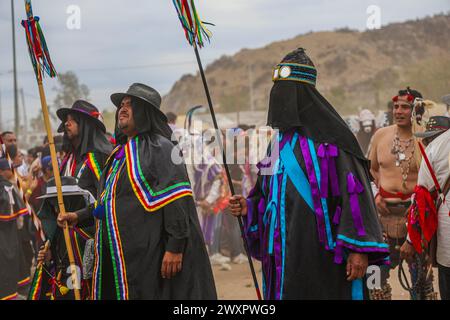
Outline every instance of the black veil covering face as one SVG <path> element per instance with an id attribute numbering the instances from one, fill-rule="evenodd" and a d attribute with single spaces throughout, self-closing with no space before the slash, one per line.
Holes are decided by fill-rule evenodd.
<path id="1" fill-rule="evenodd" d="M 147 103 L 135 97 L 131 97 L 131 104 L 133 112 L 133 116 L 135 123 L 136 128 L 138 135 L 147 134 L 157 134 L 162 136 L 171 141 L 172 131 L 166 120 L 161 113 L 149 107 Z M 115 138 L 118 144 L 125 144 L 127 141 L 127 136 L 123 134 L 121 130 L 118 126 L 118 116 L 120 108 L 118 108 L 115 117 L 116 121 L 115 132 Z"/>
<path id="2" fill-rule="evenodd" d="M 63 139 L 63 151 L 70 152 L 74 151 L 78 157 L 82 157 L 88 153 L 92 152 L 94 153 L 96 152 L 108 155 L 112 152 L 112 147 L 105 134 L 89 117 L 76 112 L 69 113 L 74 119 L 78 125 L 78 130 L 80 137 L 80 144 L 77 149 L 78 150 L 73 150 L 73 147 L 67 136 L 67 132 L 64 132 Z M 63 131 L 65 120 L 57 131 Z"/>
<path id="3" fill-rule="evenodd" d="M 314 85 L 306 82 L 286 80 L 281 79 L 275 82 L 271 90 L 267 124 L 272 127 L 278 129 L 283 132 L 291 128 L 298 128 L 301 134 L 319 143 L 331 143 L 348 152 L 360 159 L 366 162 L 366 159 L 355 137 L 342 118 L 331 105 L 318 91 Z M 292 63 L 301 64 L 314 67 L 314 65 L 302 48 L 300 48 L 287 55 L 279 65 Z"/>

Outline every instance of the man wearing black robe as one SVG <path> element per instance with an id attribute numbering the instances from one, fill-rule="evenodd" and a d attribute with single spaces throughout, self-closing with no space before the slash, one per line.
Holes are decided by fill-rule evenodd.
<path id="1" fill-rule="evenodd" d="M 40 250 L 38 257 L 38 266 L 35 273 L 28 296 L 28 300 L 74 300 L 75 296 L 71 286 L 72 282 L 69 266 L 70 267 L 67 249 L 62 228 L 58 226 L 57 219 L 59 208 L 57 201 L 57 196 L 55 182 L 53 177 L 46 183 L 46 193 L 38 198 L 43 200 L 38 216 L 41 222 L 46 239 L 50 244 L 47 250 Z M 66 211 L 74 211 L 82 209 L 93 203 L 94 199 L 90 192 L 82 189 L 78 186 L 76 178 L 68 176 L 61 177 L 62 193 Z M 82 294 L 82 298 L 86 300 L 88 292 L 82 292 L 87 289 L 82 283 L 82 267 L 78 264 L 81 257 L 77 256 L 81 250 L 78 246 L 85 242 L 73 236 L 73 230 L 70 234 L 71 242 L 77 267 L 81 268 L 77 272 L 77 281 L 81 282 Z"/>
<path id="2" fill-rule="evenodd" d="M 76 100 L 71 108 L 64 108 L 58 109 L 56 113 L 61 122 L 57 132 L 64 132 L 63 139 L 63 148 L 66 154 L 61 164 L 60 169 L 61 176 L 67 176 L 76 178 L 77 183 L 80 188 L 87 191 L 95 197 L 96 197 L 99 184 L 100 176 L 107 158 L 112 150 L 112 147 L 106 136 L 106 129 L 103 123 L 101 114 L 95 106 L 84 100 Z M 86 264 L 84 260 L 94 260 L 89 258 L 89 254 L 93 256 L 91 252 L 95 230 L 93 225 L 81 225 L 69 230 L 74 252 L 75 262 L 81 273 L 82 284 L 81 293 L 81 299 L 87 299 L 90 295 L 90 276 L 83 268 Z M 41 209 L 39 214 L 49 218 L 53 215 L 48 205 Z M 73 206 L 73 211 L 82 208 Z M 64 270 L 64 279 L 68 276 Z M 59 295 L 54 295 L 54 299 L 60 297 Z M 50 250 L 56 252 L 54 247 Z M 54 278 L 59 274 L 53 274 Z M 64 250 L 67 250 L 64 243 Z M 72 294 L 67 297 L 73 297 Z"/>
<path id="3" fill-rule="evenodd" d="M 28 211 L 10 181 L 13 175 L 6 158 L 1 158 L 0 161 L 0 271 L 0 300 L 11 300 L 18 297 L 18 290 L 20 286 L 20 282 L 23 278 L 21 270 L 22 263 L 24 258 L 19 235 L 19 231 L 17 225 L 17 219 L 22 216 L 27 215 Z"/>
<path id="4" fill-rule="evenodd" d="M 136 299 L 216 299 L 216 292 L 211 268 L 202 235 L 187 173 L 178 148 L 170 141 L 172 132 L 165 116 L 160 110 L 161 97 L 157 91 L 143 84 L 133 84 L 126 93 L 112 94 L 111 99 L 118 109 L 116 115 L 116 138 L 118 145 L 107 161 L 102 175 L 96 208 L 92 211 L 96 219 L 95 258 L 93 284 L 93 299 L 115 299 L 119 300 Z M 66 220 L 70 223 L 86 223 L 90 218 L 89 209 L 60 216 L 61 221 Z"/>
<path id="5" fill-rule="evenodd" d="M 237 196 L 230 198 L 230 209 L 234 215 L 245 215 L 244 223 L 251 254 L 262 262 L 264 299 L 365 299 L 367 290 L 363 280 L 368 264 L 385 263 L 388 255 L 388 246 L 384 243 L 370 186 L 368 164 L 354 136 L 336 111 L 320 94 L 315 87 L 317 72 L 312 62 L 301 48 L 289 53 L 276 68 L 273 77 L 274 83 L 270 96 L 268 124 L 280 131 L 275 141 L 279 146 L 279 154 L 275 151 L 259 164 L 260 171 L 257 182 L 247 199 Z"/>
<path id="6" fill-rule="evenodd" d="M 64 132 L 63 139 L 63 147 L 66 154 L 61 165 L 61 174 L 65 176 L 77 177 L 79 187 L 88 191 L 93 195 L 96 196 L 101 173 L 105 162 L 112 150 L 112 147 L 106 136 L 106 129 L 103 123 L 101 114 L 95 106 L 84 100 L 78 100 L 69 108 L 62 108 L 57 111 L 57 115 L 61 122 L 57 132 Z"/>

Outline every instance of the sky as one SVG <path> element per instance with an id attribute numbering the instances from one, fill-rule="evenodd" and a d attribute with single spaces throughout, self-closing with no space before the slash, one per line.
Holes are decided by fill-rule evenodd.
<path id="1" fill-rule="evenodd" d="M 41 17 L 41 23 L 54 65 L 59 73 L 70 71 L 76 72 L 80 82 L 90 87 L 90 100 L 102 110 L 114 108 L 109 98 L 111 93 L 126 91 L 131 83 L 140 82 L 150 85 L 165 95 L 183 74 L 197 72 L 197 66 L 192 48 L 187 44 L 171 0 L 32 0 L 34 15 Z M 213 33 L 213 39 L 200 52 L 205 65 L 224 55 L 231 55 L 244 48 L 260 48 L 274 41 L 285 40 L 310 31 L 321 31 L 347 27 L 364 31 L 371 13 L 367 13 L 368 6 L 376 5 L 380 10 L 380 21 L 382 25 L 450 12 L 450 0 L 301 0 L 197 0 L 196 5 L 202 20 L 215 23 L 210 29 Z M 13 124 L 13 78 L 11 0 L 0 0 L 0 91 L 1 129 L 11 128 Z M 15 5 L 15 16 L 18 87 L 23 88 L 28 119 L 37 115 L 40 110 L 38 90 L 27 51 L 23 29 L 19 22 L 25 17 L 24 0 L 13 0 Z M 54 89 L 57 83 L 56 79 L 44 79 L 48 103 L 52 103 L 56 93 Z M 68 22 L 73 24 L 69 29 Z"/>

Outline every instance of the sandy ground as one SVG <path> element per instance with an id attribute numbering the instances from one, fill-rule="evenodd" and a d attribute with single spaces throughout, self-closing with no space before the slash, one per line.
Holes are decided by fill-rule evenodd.
<path id="1" fill-rule="evenodd" d="M 230 264 L 232 270 L 228 271 L 220 270 L 220 266 L 213 266 L 213 271 L 215 279 L 218 298 L 224 300 L 231 300 L 235 299 L 242 300 L 255 300 L 257 299 L 250 270 L 248 264 L 243 264 L 239 265 L 235 264 Z M 409 293 L 402 288 L 399 282 L 397 274 L 399 269 L 395 269 L 391 271 L 390 282 L 392 289 L 393 300 L 409 300 Z M 434 287 L 435 291 L 438 291 L 437 275 L 437 269 L 434 269 Z M 259 262 L 254 262 L 256 271 L 260 270 L 260 266 Z M 257 272 L 259 284 L 261 287 L 261 272 Z"/>

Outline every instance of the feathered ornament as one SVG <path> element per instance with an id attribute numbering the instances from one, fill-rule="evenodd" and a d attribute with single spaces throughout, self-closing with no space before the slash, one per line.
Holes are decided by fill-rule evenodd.
<path id="1" fill-rule="evenodd" d="M 413 134 L 419 132 L 424 131 L 429 118 L 430 117 L 429 110 L 434 107 L 436 103 L 430 100 L 425 100 L 422 98 L 415 98 L 412 104 L 413 107 L 411 116 L 412 130 Z M 416 153 L 415 156 L 416 165 L 419 167 L 422 160 L 422 153 Z M 413 139 L 416 149 L 420 149 L 419 142 L 418 138 L 413 135 Z"/>
<path id="2" fill-rule="evenodd" d="M 52 63 L 44 35 L 39 23 L 40 18 L 33 16 L 31 0 L 25 0 L 25 5 L 27 17 L 27 20 L 22 20 L 22 26 L 24 27 L 26 35 L 26 40 L 31 61 L 38 81 L 42 81 L 42 74 L 46 73 L 52 78 L 56 76 L 56 71 Z"/>
<path id="3" fill-rule="evenodd" d="M 194 0 L 173 0 L 174 5 L 177 11 L 178 16 L 184 30 L 186 38 L 190 45 L 199 46 L 201 49 L 204 45 L 205 38 L 209 44 L 212 33 L 207 29 L 205 25 L 214 25 L 207 22 L 203 22 L 200 18 L 195 6 Z"/>
<path id="4" fill-rule="evenodd" d="M 421 98 L 415 98 L 414 102 L 413 103 L 413 109 L 412 116 L 416 123 L 421 126 L 425 127 L 426 123 L 430 116 L 429 111 L 437 104 L 431 100 L 425 100 Z"/>

